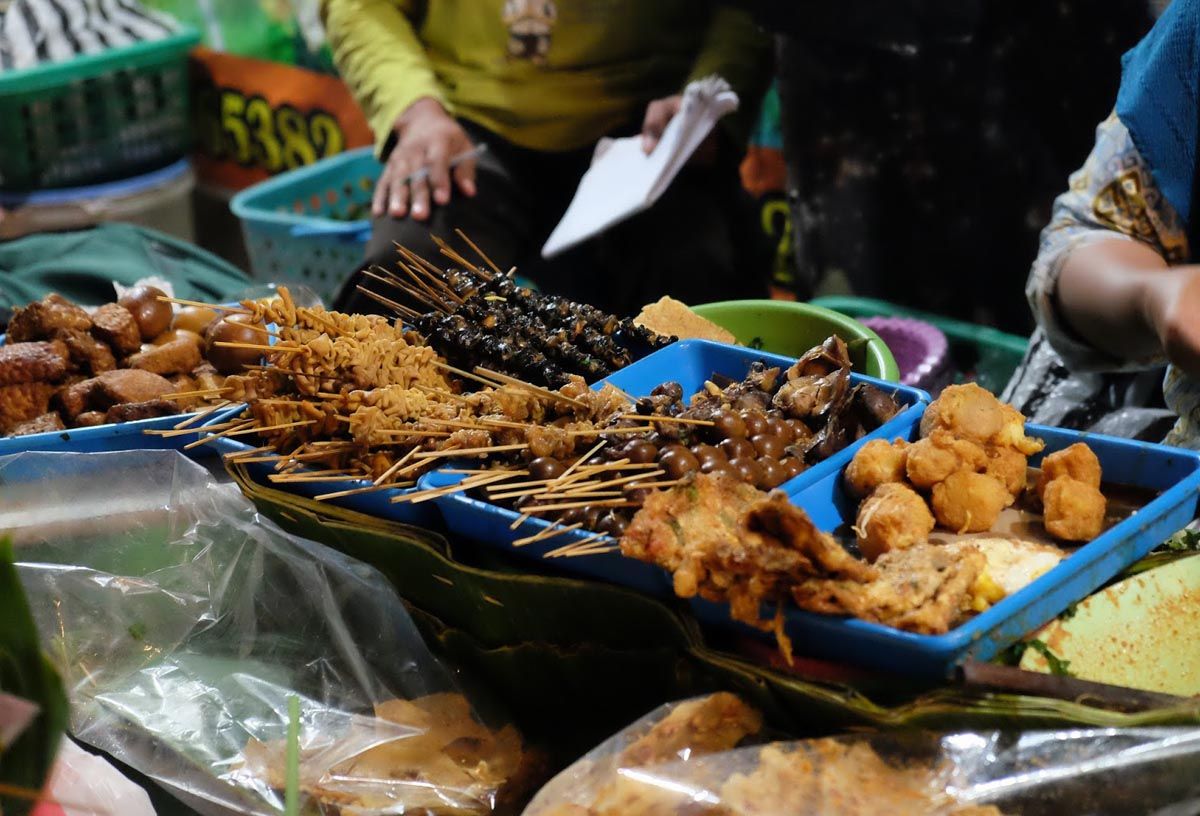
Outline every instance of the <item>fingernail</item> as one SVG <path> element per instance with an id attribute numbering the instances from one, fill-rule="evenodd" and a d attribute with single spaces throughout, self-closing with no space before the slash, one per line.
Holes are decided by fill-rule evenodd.
<path id="1" fill-rule="evenodd" d="M 442 206 L 448 203 L 450 196 L 448 191 L 442 190 L 435 191 L 435 201 Z"/>
<path id="2" fill-rule="evenodd" d="M 414 217 L 419 219 L 424 217 L 425 212 L 426 208 L 422 204 L 418 204 L 413 206 L 412 211 Z"/>
<path id="3" fill-rule="evenodd" d="M 464 192 L 468 197 L 473 197 L 476 193 L 476 188 L 473 182 L 465 182 L 463 186 Z"/>

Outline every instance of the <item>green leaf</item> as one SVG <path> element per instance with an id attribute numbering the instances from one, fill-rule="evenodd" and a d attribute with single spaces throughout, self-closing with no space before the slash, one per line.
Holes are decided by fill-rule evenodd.
<path id="1" fill-rule="evenodd" d="M 0 669 L 0 691 L 28 700 L 39 706 L 40 711 L 28 728 L 9 746 L 0 745 L 0 784 L 40 791 L 56 755 L 59 741 L 66 727 L 68 715 L 68 704 L 60 678 L 39 647 L 37 631 L 16 570 L 11 542 L 6 538 L 0 538 Z M 0 796 L 0 812 L 10 816 L 27 813 L 34 804 L 29 800 Z"/>
<path id="2" fill-rule="evenodd" d="M 1054 654 L 1048 645 L 1040 640 L 1034 639 L 1027 642 L 1027 646 L 1040 654 L 1046 659 L 1050 672 L 1055 675 L 1064 676 L 1072 676 L 1069 670 L 1070 661 L 1061 658 Z"/>

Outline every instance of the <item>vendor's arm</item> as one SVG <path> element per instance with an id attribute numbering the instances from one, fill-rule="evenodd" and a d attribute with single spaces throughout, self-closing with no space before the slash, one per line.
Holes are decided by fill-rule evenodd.
<path id="1" fill-rule="evenodd" d="M 1127 369 L 1159 364 L 1168 358 L 1190 371 L 1200 372 L 1200 330 L 1192 329 L 1179 316 L 1200 308 L 1200 284 L 1194 284 L 1198 273 L 1193 266 L 1175 266 L 1189 257 L 1184 228 L 1172 207 L 1161 195 L 1124 126 L 1114 115 L 1098 127 L 1096 145 L 1083 168 L 1072 176 L 1070 189 L 1056 201 L 1051 222 L 1042 235 L 1042 244 L 1027 287 L 1029 299 L 1050 340 L 1071 367 L 1082 370 Z"/>
<path id="2" fill-rule="evenodd" d="M 716 3 L 700 48 L 687 81 L 689 82 L 715 74 L 724 78 L 738 95 L 740 103 L 738 112 L 725 118 L 722 123 L 723 130 L 740 150 L 746 143 L 758 112 L 759 104 L 769 83 L 771 62 L 770 53 L 770 38 L 760 30 L 749 13 L 722 3 Z M 643 125 L 643 145 L 647 152 L 653 149 L 670 119 L 679 111 L 681 95 L 675 95 L 649 103 Z M 710 142 L 697 151 L 696 158 L 702 161 L 715 154 L 715 142 Z"/>
<path id="3" fill-rule="evenodd" d="M 343 78 L 347 81 L 367 115 L 377 141 L 379 154 L 387 162 L 376 189 L 372 208 L 377 216 L 385 211 L 397 217 L 410 213 L 419 220 L 428 216 L 431 198 L 441 205 L 448 202 L 451 194 L 450 159 L 471 148 L 471 141 L 449 111 L 447 99 L 436 78 L 413 24 L 421 8 L 415 0 L 321 0 L 321 9 L 333 55 Z M 474 161 L 464 161 L 452 173 L 461 193 L 474 195 Z M 427 168 L 430 174 L 409 184 L 404 182 L 413 172 Z"/>

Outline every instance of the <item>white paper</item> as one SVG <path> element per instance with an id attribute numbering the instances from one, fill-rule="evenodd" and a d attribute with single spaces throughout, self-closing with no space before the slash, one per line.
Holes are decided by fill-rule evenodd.
<path id="1" fill-rule="evenodd" d="M 725 81 L 716 76 L 690 83 L 685 90 L 679 113 L 669 122 L 654 150 L 647 156 L 643 150 L 641 135 L 617 139 L 607 139 L 598 144 L 593 159 L 561 221 L 554 229 L 542 250 L 542 257 L 550 258 L 651 206 L 665 191 L 721 117 L 737 108 L 738 98 Z"/>

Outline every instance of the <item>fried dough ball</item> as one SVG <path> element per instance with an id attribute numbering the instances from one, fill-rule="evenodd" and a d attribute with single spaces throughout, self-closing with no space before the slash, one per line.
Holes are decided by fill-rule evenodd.
<path id="1" fill-rule="evenodd" d="M 1043 498 L 1049 483 L 1060 478 L 1070 478 L 1098 489 L 1101 484 L 1102 472 L 1099 460 L 1091 449 L 1085 443 L 1076 443 L 1066 448 L 1048 455 L 1043 460 L 1036 488 L 1039 498 Z"/>
<path id="2" fill-rule="evenodd" d="M 984 471 L 987 475 L 991 476 L 1003 484 L 1009 493 L 1011 499 L 1010 504 L 1020 496 L 1026 487 L 1028 466 L 1027 457 L 1019 451 L 1009 447 L 993 447 L 987 451 L 987 458 Z"/>
<path id="3" fill-rule="evenodd" d="M 959 533 L 987 531 L 994 525 L 1000 513 L 1009 502 L 1011 497 L 1003 484 L 993 477 L 985 474 L 959 470 L 933 487 L 932 498 L 933 510 L 938 523 L 948 530 Z"/>
<path id="4" fill-rule="evenodd" d="M 1044 491 L 1044 524 L 1047 531 L 1058 540 L 1082 542 L 1094 539 L 1102 532 L 1106 510 L 1106 499 L 1096 486 L 1068 477 L 1059 477 L 1049 482 Z"/>
<path id="5" fill-rule="evenodd" d="M 909 487 L 901 483 L 886 483 L 879 486 L 860 506 L 855 527 L 858 534 L 858 546 L 864 557 L 872 562 L 885 553 L 893 550 L 904 549 L 925 541 L 935 526 L 935 521 L 924 499 Z"/>
<path id="6" fill-rule="evenodd" d="M 921 436 L 929 436 L 935 429 L 943 429 L 960 438 L 968 439 L 982 445 L 1010 446 L 1026 455 L 1031 455 L 1040 451 L 1044 445 L 1041 441 L 1024 435 L 1024 416 L 1014 408 L 1001 402 L 990 392 L 973 383 L 946 387 L 938 399 L 928 406 L 921 422 Z"/>
<path id="7" fill-rule="evenodd" d="M 951 433 L 942 429 L 934 429 L 929 436 L 914 443 L 909 447 L 906 466 L 908 480 L 917 488 L 928 489 L 959 471 L 975 472 L 983 468 L 987 459 L 984 449 L 973 441 L 957 438 Z"/>
<path id="8" fill-rule="evenodd" d="M 861 448 L 846 468 L 844 476 L 847 489 L 851 494 L 860 499 L 871 494 L 881 484 L 903 482 L 905 478 L 908 443 L 901 439 L 896 439 L 892 444 L 880 438 L 868 442 Z"/>

